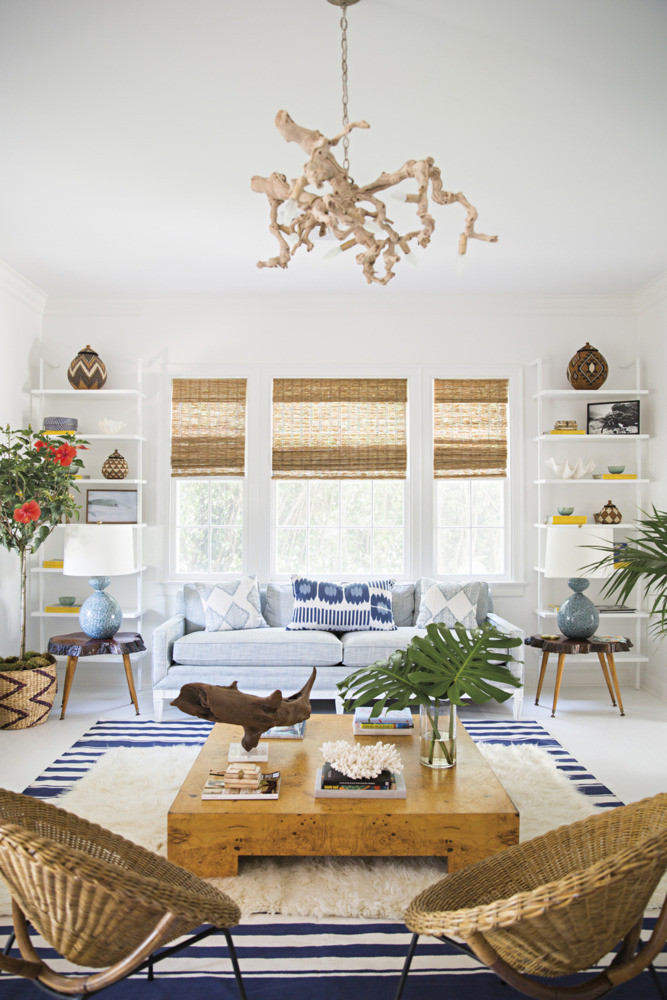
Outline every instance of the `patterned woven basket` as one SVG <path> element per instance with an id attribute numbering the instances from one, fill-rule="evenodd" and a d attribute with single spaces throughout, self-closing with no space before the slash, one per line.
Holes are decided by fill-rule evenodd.
<path id="1" fill-rule="evenodd" d="M 51 661 L 48 665 L 32 669 L 16 671 L 0 671 L 0 729 L 14 730 L 33 727 L 45 722 L 53 705 L 57 688 L 56 677 L 56 659 L 49 654 L 43 655 Z"/>

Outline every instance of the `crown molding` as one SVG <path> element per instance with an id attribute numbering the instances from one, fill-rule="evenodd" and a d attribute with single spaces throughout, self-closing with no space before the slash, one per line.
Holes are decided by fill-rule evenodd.
<path id="1" fill-rule="evenodd" d="M 331 295 L 327 293 L 264 295 L 234 293 L 215 297 L 113 298 L 63 298 L 49 297 L 46 309 L 47 317 L 77 316 L 82 317 L 185 315 L 189 316 L 224 315 L 235 311 L 256 313 L 263 310 L 274 315 L 293 315 L 296 310 L 302 314 L 311 311 L 318 314 L 330 307 L 336 313 L 343 307 L 353 309 L 356 316 L 371 316 L 376 319 L 386 311 L 393 314 L 404 303 L 412 309 L 418 301 L 420 314 L 431 312 L 438 317 L 445 315 L 491 316 L 633 316 L 636 312 L 635 301 L 631 295 L 608 296 L 577 296 L 455 295 L 393 294 L 383 299 L 374 294 Z"/>
<path id="2" fill-rule="evenodd" d="M 637 312 L 640 313 L 664 302 L 667 298 L 667 271 L 665 271 L 644 287 L 636 294 L 634 299 Z"/>
<path id="3" fill-rule="evenodd" d="M 44 313 L 47 301 L 47 295 L 4 262 L 0 260 L 0 290 L 4 291 L 23 304 L 28 306 L 41 314 Z"/>

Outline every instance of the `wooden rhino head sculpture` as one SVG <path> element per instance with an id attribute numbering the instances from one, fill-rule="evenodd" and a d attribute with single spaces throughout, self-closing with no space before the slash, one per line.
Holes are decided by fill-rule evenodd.
<path id="1" fill-rule="evenodd" d="M 316 670 L 314 667 L 310 677 L 300 691 L 287 698 L 283 698 L 281 690 L 277 690 L 267 697 L 259 697 L 238 691 L 237 680 L 227 687 L 194 682 L 183 685 L 178 696 L 171 704 L 187 714 L 212 721 L 241 725 L 244 730 L 242 745 L 245 750 L 250 750 L 257 746 L 262 733 L 275 726 L 287 726 L 309 718 L 311 710 L 309 697 L 316 677 Z"/>

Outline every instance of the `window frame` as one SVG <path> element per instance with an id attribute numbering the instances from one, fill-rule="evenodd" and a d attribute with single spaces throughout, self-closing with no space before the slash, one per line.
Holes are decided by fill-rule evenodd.
<path id="1" fill-rule="evenodd" d="M 198 366 L 166 364 L 161 404 L 165 427 L 160 465 L 166 479 L 171 479 L 169 465 L 170 443 L 170 379 L 177 377 L 243 377 L 247 379 L 246 466 L 243 500 L 243 572 L 255 574 L 261 582 L 290 579 L 276 573 L 275 560 L 276 499 L 271 476 L 271 420 L 272 380 L 279 377 L 408 377 L 407 431 L 408 441 L 408 473 L 404 483 L 404 573 L 395 579 L 412 582 L 421 576 L 440 578 L 437 572 L 437 513 L 435 505 L 435 482 L 432 471 L 433 427 L 433 378 L 507 378 L 509 382 L 509 471 L 506 505 L 509 516 L 506 534 L 507 562 L 504 577 L 491 580 L 496 595 L 519 596 L 523 593 L 525 520 L 523 463 L 524 447 L 523 398 L 523 367 L 506 365 L 473 366 L 439 364 L 435 365 L 285 365 L 260 362 L 255 364 L 210 366 L 205 372 Z M 171 485 L 156 498 L 157 521 L 170 525 L 165 568 L 170 579 L 179 582 L 193 577 L 175 573 L 175 507 Z M 228 577 L 217 574 L 210 579 L 223 579 Z"/>
<path id="2" fill-rule="evenodd" d="M 523 369 L 518 366 L 458 366 L 446 367 L 440 366 L 424 371 L 422 411 L 427 413 L 428 427 L 428 473 L 431 481 L 429 489 L 431 538 L 430 556 L 431 574 L 435 579 L 468 580 L 473 578 L 473 574 L 438 573 L 437 545 L 438 541 L 437 487 L 439 480 L 433 476 L 434 419 L 434 379 L 471 379 L 502 378 L 508 380 L 508 474 L 503 479 L 503 498 L 505 515 L 504 550 L 505 571 L 501 574 L 489 574 L 484 577 L 497 593 L 507 592 L 521 581 L 524 553 L 524 533 L 525 529 L 523 475 Z M 501 477 L 478 477 L 482 479 L 496 479 Z"/>

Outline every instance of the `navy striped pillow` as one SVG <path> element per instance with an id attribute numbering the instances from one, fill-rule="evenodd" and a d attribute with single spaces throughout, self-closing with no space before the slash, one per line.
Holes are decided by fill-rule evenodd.
<path id="1" fill-rule="evenodd" d="M 391 579 L 382 579 L 349 583 L 322 581 L 295 575 L 292 579 L 294 602 L 291 622 L 285 627 L 289 630 L 317 630 L 343 632 L 377 630 L 392 630 L 396 628 L 392 611 L 392 590 L 395 581 Z"/>

